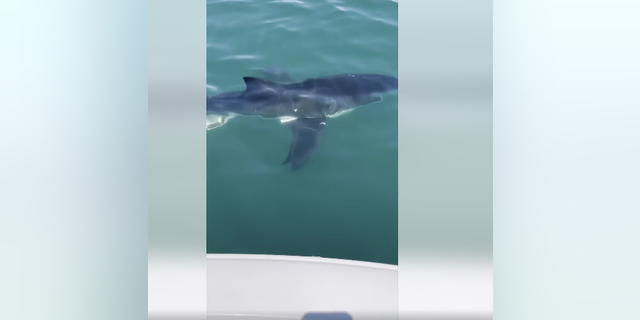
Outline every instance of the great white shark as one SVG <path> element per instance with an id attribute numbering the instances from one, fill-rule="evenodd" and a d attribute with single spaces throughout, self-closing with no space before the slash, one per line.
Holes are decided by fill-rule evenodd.
<path id="1" fill-rule="evenodd" d="M 396 92 L 398 87 L 398 79 L 392 76 L 377 74 L 361 74 L 348 73 L 323 77 L 311 78 L 298 82 L 292 79 L 286 74 L 281 74 L 276 78 L 244 77 L 245 90 L 224 93 L 207 97 L 207 131 L 221 127 L 231 119 L 240 116 L 255 116 L 267 119 L 277 119 L 292 130 L 293 136 L 287 157 L 282 164 L 290 164 L 292 171 L 297 171 L 307 164 L 313 151 L 317 147 L 328 118 L 335 118 L 359 107 L 382 101 L 382 96 L 387 93 Z"/>

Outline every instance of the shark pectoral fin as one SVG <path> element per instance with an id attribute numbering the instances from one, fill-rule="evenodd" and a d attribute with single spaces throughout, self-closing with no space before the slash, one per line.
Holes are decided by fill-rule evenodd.
<path id="1" fill-rule="evenodd" d="M 293 131 L 293 137 L 287 157 L 282 164 L 291 164 L 292 171 L 296 171 L 304 167 L 309 161 L 311 153 L 317 146 L 321 135 L 325 126 L 325 118 L 298 118 L 298 119 L 284 123 Z"/>

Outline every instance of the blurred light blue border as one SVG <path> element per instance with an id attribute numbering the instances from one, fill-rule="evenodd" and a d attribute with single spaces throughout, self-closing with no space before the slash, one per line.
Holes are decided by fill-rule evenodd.
<path id="1" fill-rule="evenodd" d="M 206 312 L 206 168 L 205 102 L 206 98 L 206 1 L 179 1 L 162 0 L 149 2 L 149 169 L 149 242 L 148 246 L 149 318 L 205 318 Z"/>
<path id="2" fill-rule="evenodd" d="M 147 315 L 147 199 L 148 177 L 147 52 L 148 10 L 146 1 L 36 1 L 0 1 L 0 37 L 3 45 L 0 54 L 0 261 L 0 319 L 63 319 L 72 320 L 101 319 L 105 320 L 143 318 Z"/>
<path id="3" fill-rule="evenodd" d="M 399 2 L 399 239 L 399 312 L 401 318 L 430 319 L 491 319 L 493 310 L 492 259 L 493 238 L 492 195 L 492 121 L 493 85 L 492 2 L 472 0 L 440 1 L 407 0 Z"/>
<path id="4" fill-rule="evenodd" d="M 640 233 L 637 228 L 640 224 L 640 70 L 640 1 L 515 1 L 495 0 L 494 8 L 494 243 L 496 319 L 640 319 L 639 295 L 640 279 Z"/>

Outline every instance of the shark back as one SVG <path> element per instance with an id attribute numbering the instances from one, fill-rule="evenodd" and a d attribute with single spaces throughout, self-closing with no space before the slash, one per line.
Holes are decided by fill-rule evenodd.
<path id="1" fill-rule="evenodd" d="M 398 86 L 397 82 L 397 78 L 385 75 L 371 74 L 340 74 L 326 77 L 310 78 L 305 80 L 299 85 L 304 89 L 322 93 L 327 95 L 348 96 L 357 96 L 377 94 L 382 94 L 397 90 Z"/>

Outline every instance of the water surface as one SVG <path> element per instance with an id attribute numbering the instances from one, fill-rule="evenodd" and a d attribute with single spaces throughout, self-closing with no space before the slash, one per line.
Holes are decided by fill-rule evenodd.
<path id="1" fill-rule="evenodd" d="M 235 118 L 220 128 L 207 132 L 207 252 L 212 253 L 236 253 L 317 256 L 397 264 L 398 224 L 398 127 L 397 94 L 385 95 L 382 102 L 359 108 L 338 118 L 328 120 L 322 139 L 311 160 L 302 170 L 292 173 L 289 166 L 279 165 L 286 157 L 291 139 L 291 132 L 277 121 L 254 118 Z M 398 76 L 397 2 L 387 0 L 316 1 L 213 0 L 207 2 L 207 95 L 244 88 L 242 77 L 259 75 L 253 69 L 269 67 L 285 69 L 297 80 L 341 73 L 376 73 Z"/>

